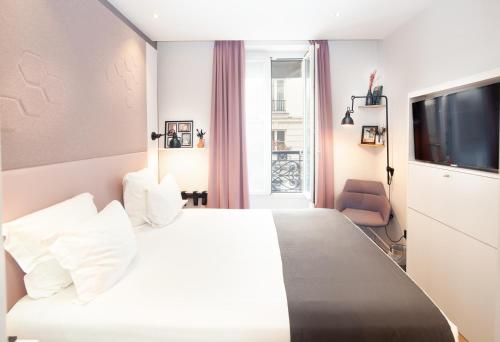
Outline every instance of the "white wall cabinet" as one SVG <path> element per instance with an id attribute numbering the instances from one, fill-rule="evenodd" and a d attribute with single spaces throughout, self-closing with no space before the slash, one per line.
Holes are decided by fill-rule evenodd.
<path id="1" fill-rule="evenodd" d="M 497 188 L 498 184 L 498 176 L 494 174 L 466 172 L 456 168 L 442 167 L 415 162 L 410 162 L 408 173 L 408 206 L 466 234 L 494 247 L 498 247 L 499 210 L 500 206 Z"/>
<path id="2" fill-rule="evenodd" d="M 500 207 L 497 175 L 444 167 L 410 161 L 408 171 L 408 199 L 407 222 L 408 226 L 407 257 L 408 273 L 458 327 L 460 331 L 469 341 L 480 342 L 493 341 L 495 328 L 495 302 L 497 282 L 497 255 L 499 220 L 498 212 Z"/>

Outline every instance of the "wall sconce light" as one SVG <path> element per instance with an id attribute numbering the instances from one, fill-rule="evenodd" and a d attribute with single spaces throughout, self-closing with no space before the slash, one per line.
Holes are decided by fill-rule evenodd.
<path id="1" fill-rule="evenodd" d="M 155 133 L 157 132 L 152 132 L 151 134 L 151 138 L 153 141 L 162 137 L 166 135 L 165 134 Z"/>
<path id="2" fill-rule="evenodd" d="M 351 112 L 352 114 L 353 112 L 350 107 L 347 107 L 347 112 L 346 110 L 345 116 L 342 120 L 341 125 L 345 126 L 346 125 L 354 125 L 354 122 L 351 116 Z"/>

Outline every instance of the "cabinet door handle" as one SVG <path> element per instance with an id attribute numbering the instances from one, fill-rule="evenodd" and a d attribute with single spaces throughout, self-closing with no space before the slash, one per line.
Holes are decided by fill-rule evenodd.
<path id="1" fill-rule="evenodd" d="M 443 177 L 448 178 L 452 177 L 449 175 L 451 174 L 444 174 Z"/>

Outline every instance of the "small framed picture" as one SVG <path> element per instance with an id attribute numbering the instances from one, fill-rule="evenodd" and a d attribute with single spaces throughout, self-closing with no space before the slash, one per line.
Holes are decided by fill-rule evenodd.
<path id="1" fill-rule="evenodd" d="M 191 147 L 193 146 L 192 139 L 192 134 L 190 133 L 181 133 L 182 135 L 182 139 L 181 144 L 182 142 L 182 147 Z"/>
<path id="2" fill-rule="evenodd" d="M 375 144 L 376 140 L 376 135 L 378 130 L 378 126 L 362 126 L 362 130 L 361 141 L 362 144 Z"/>
<path id="3" fill-rule="evenodd" d="M 177 133 L 177 122 L 166 122 L 166 129 L 167 135 L 168 137 L 172 137 L 174 133 Z"/>
<path id="4" fill-rule="evenodd" d="M 188 121 L 184 122 L 178 122 L 178 132 L 183 132 L 192 133 L 192 121 Z"/>
<path id="5" fill-rule="evenodd" d="M 182 120 L 180 121 L 165 121 L 165 127 L 164 148 L 193 148 L 193 120 Z"/>

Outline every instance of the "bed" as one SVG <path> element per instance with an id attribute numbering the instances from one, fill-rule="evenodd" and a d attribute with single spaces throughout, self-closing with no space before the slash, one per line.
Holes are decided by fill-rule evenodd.
<path id="1" fill-rule="evenodd" d="M 379 249 L 353 224 L 338 211 L 317 209 L 288 211 L 185 209 L 170 226 L 158 229 L 145 226 L 137 231 L 139 253 L 124 278 L 111 289 L 86 305 L 76 304 L 74 288 L 70 287 L 50 298 L 35 301 L 25 297 L 18 301 L 7 315 L 7 328 L 9 335 L 54 342 L 153 341 L 233 341 L 314 342 L 329 341 L 403 341 L 450 342 L 457 339 L 456 329 L 424 293 L 411 280 L 408 276 Z"/>

